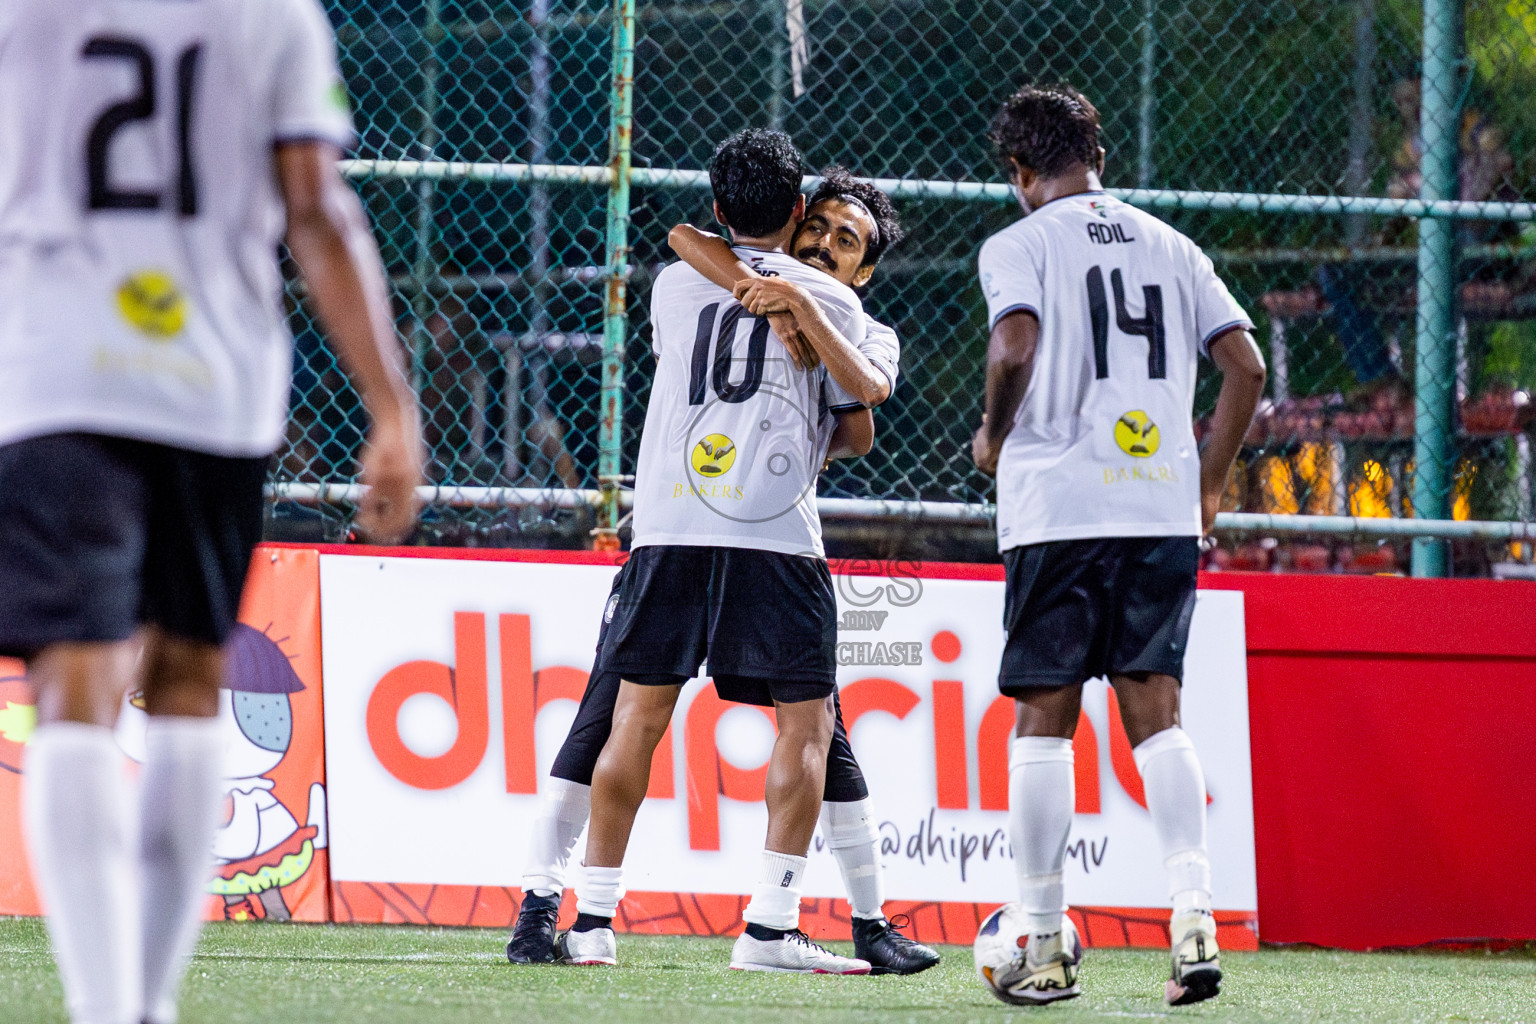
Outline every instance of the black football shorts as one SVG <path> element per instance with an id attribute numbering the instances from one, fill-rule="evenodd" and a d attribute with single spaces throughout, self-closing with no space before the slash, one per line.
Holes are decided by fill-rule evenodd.
<path id="1" fill-rule="evenodd" d="M 604 613 L 605 629 L 599 660 L 605 669 L 640 684 L 678 684 L 695 676 L 705 662 L 723 699 L 752 704 L 791 703 L 827 698 L 835 689 L 836 605 L 830 574 L 824 559 L 742 548 L 658 545 L 635 549 L 621 571 Z"/>
<path id="2" fill-rule="evenodd" d="M 228 458 L 143 441 L 81 433 L 36 436 L 0 447 L 0 653 L 27 659 L 54 642 L 123 641 L 144 624 L 153 624 L 180 638 L 220 644 L 233 627 L 250 558 L 261 535 L 262 492 L 267 458 Z"/>
<path id="3" fill-rule="evenodd" d="M 1012 697 L 1029 688 L 1067 686 L 1100 676 L 1160 673 L 1182 680 L 1185 649 L 1195 604 L 1199 551 L 1198 537 L 1182 536 L 1145 538 L 1104 538 L 1058 541 L 1017 547 L 1004 552 L 1006 580 L 1004 627 L 1007 635 L 999 675 L 999 690 Z"/>
<path id="4" fill-rule="evenodd" d="M 597 761 L 610 734 L 620 683 L 620 676 L 597 665 L 593 671 L 568 734 L 555 758 L 550 774 L 555 777 L 590 786 Z M 835 717 L 833 734 L 829 750 L 823 799 L 836 802 L 850 802 L 866 799 L 869 794 L 867 784 L 852 749 L 834 690 Z"/>

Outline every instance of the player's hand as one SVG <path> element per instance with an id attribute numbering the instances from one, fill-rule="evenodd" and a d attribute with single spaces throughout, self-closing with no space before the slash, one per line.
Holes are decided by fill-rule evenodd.
<path id="1" fill-rule="evenodd" d="M 991 440 L 986 430 L 985 415 L 983 421 L 973 437 L 972 446 L 973 459 L 978 469 L 988 476 L 995 477 L 997 470 L 1001 446 Z"/>
<path id="2" fill-rule="evenodd" d="M 796 284 L 779 277 L 757 277 L 739 282 L 734 289 L 735 298 L 752 314 L 759 316 L 775 313 L 792 313 L 812 300 L 808 292 Z"/>
<path id="3" fill-rule="evenodd" d="M 416 522 L 418 507 L 415 489 L 423 480 L 423 461 L 419 430 L 414 416 L 402 415 L 377 418 L 371 426 L 362 458 L 362 483 L 367 487 L 356 521 L 360 530 L 369 541 L 385 544 L 399 543 L 409 535 Z"/>
<path id="4" fill-rule="evenodd" d="M 1209 537 L 1213 528 L 1215 518 L 1220 509 L 1223 491 L 1202 488 L 1201 501 L 1202 525 L 1202 535 Z"/>
<path id="5" fill-rule="evenodd" d="M 785 346 L 796 366 L 802 370 L 812 369 L 820 364 L 820 358 L 815 349 L 800 333 L 794 316 L 788 313 L 769 313 L 767 318 L 772 329 Z"/>

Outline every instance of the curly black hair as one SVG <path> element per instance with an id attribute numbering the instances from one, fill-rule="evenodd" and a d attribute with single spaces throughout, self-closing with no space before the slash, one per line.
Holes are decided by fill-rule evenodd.
<path id="1" fill-rule="evenodd" d="M 862 207 L 874 222 L 875 230 L 869 239 L 861 266 L 875 266 L 887 250 L 904 236 L 895 208 L 887 194 L 868 181 L 858 180 L 848 169 L 834 164 L 821 172 L 821 181 L 806 202 L 808 210 L 824 200 L 834 200 Z"/>
<path id="2" fill-rule="evenodd" d="M 799 197 L 804 168 L 803 158 L 787 134 L 774 129 L 750 128 L 732 135 L 717 146 L 710 161 L 709 172 L 714 198 L 727 225 L 734 233 L 749 237 L 761 237 L 782 229 L 788 222 Z"/>
<path id="3" fill-rule="evenodd" d="M 1092 168 L 1097 164 L 1101 130 L 1099 113 L 1089 100 L 1069 84 L 1047 86 L 1028 85 L 1021 88 L 1005 101 L 992 122 L 989 138 L 995 145 L 1005 173 L 1011 174 L 1010 157 L 1044 178 L 1056 177 L 1078 162 Z"/>

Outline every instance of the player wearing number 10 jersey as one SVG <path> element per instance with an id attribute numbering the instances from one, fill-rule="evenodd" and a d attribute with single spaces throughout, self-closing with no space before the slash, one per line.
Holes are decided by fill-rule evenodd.
<path id="1" fill-rule="evenodd" d="M 1230 468 L 1262 391 L 1265 372 L 1246 317 L 1195 243 L 1164 223 L 1105 194 L 1099 182 L 1104 160 L 1097 110 L 1080 93 L 1066 87 L 1026 87 L 1005 102 L 991 134 L 1027 217 L 986 240 L 978 262 L 990 320 L 985 419 L 972 444 L 978 466 L 998 477 L 998 542 L 1006 563 L 1005 642 L 999 688 L 1017 701 L 1017 734 L 1010 753 L 1010 824 L 1022 905 L 1032 933 L 1012 968 L 990 977 L 994 993 L 1009 1002 L 1040 1003 L 1076 996 L 1080 946 L 1065 909 L 1062 870 L 1073 813 L 1073 738 L 1085 680 L 1109 676 L 1145 787 L 1146 803 L 1162 847 L 1172 902 L 1172 971 L 1164 995 L 1173 1004 L 1216 996 L 1220 980 L 1205 833 L 1205 787 L 1193 745 L 1178 724 L 1184 651 L 1194 607 L 1199 537 L 1211 527 Z M 1206 449 L 1199 451 L 1191 422 L 1198 360 L 1204 354 L 1224 373 Z"/>
<path id="2" fill-rule="evenodd" d="M 37 695 L 38 724 L 26 751 L 26 835 L 70 1014 L 81 1024 L 170 1024 L 185 960 L 196 940 L 218 813 L 222 732 L 217 722 L 224 640 L 234 624 L 248 564 L 261 531 L 262 482 L 285 421 L 291 346 L 283 315 L 277 247 L 285 238 L 335 348 L 347 366 L 372 420 L 363 466 L 365 531 L 390 541 L 409 529 L 420 468 L 414 397 L 404 381 L 383 274 L 359 201 L 335 166 L 353 134 L 329 24 L 315 0 L 0 0 L 0 655 L 22 657 Z M 125 691 L 139 694 L 149 717 L 138 799 L 127 788 L 112 728 Z"/>
<path id="3" fill-rule="evenodd" d="M 633 550 L 608 605 L 599 662 L 621 679 L 609 735 L 592 774 L 590 821 L 584 875 L 577 887 L 578 920 L 561 940 L 560 956 L 573 963 L 614 963 L 616 954 L 611 925 L 623 893 L 622 866 L 634 819 L 646 792 L 653 752 L 666 729 L 682 685 L 706 662 L 719 694 L 729 700 L 775 706 L 778 731 L 765 786 L 769 820 L 761 870 L 731 962 L 736 969 L 868 974 L 870 963 L 833 954 L 809 942 L 798 929 L 799 899 L 810 842 L 820 810 L 833 725 L 836 617 L 831 578 L 824 559 L 814 489 L 830 437 L 819 428 L 823 408 L 869 413 L 829 381 L 826 368 L 798 366 L 764 317 L 753 316 L 726 290 L 681 262 L 660 274 L 651 297 L 652 342 L 657 366 L 647 409 L 636 476 Z M 732 230 L 738 255 L 759 272 L 793 280 L 817 299 L 808 315 L 822 317 L 855 348 L 865 340 L 865 314 L 852 289 L 784 252 L 804 211 L 802 158 L 783 132 L 753 129 L 736 134 L 718 147 L 709 165 L 717 218 Z"/>

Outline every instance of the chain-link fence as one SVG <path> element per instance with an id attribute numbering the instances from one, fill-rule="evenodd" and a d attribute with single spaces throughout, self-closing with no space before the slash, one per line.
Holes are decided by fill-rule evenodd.
<path id="1" fill-rule="evenodd" d="M 1270 396 L 1227 495 L 1230 512 L 1526 521 L 1531 518 L 1530 394 L 1536 374 L 1536 2 L 1472 0 L 1249 0 L 710 0 L 328 0 L 362 137 L 352 173 L 375 219 L 424 411 L 433 480 L 486 507 L 430 526 L 442 540 L 528 544 L 546 536 L 583 539 L 603 510 L 581 495 L 615 482 L 600 475 L 605 317 L 617 311 L 610 276 L 627 278 L 629 327 L 622 357 L 619 473 L 632 473 L 651 369 L 646 302 L 674 223 L 712 224 L 704 167 L 715 142 L 749 124 L 784 127 L 816 167 L 839 163 L 891 187 L 907 233 L 863 293 L 866 310 L 899 331 L 903 380 L 877 415 L 876 451 L 826 473 L 823 496 L 985 505 L 992 490 L 971 464 L 967 442 L 979 419 L 987 322 L 974 267 L 979 241 L 1019 216 L 984 134 L 1000 101 L 1022 81 L 1071 81 L 1100 107 L 1108 152 L 1105 184 L 1165 217 L 1204 247 L 1254 319 L 1271 368 Z M 299 353 L 291 431 L 277 471 L 282 483 L 344 483 L 353 477 L 361 414 L 295 293 L 293 321 Z M 632 136 L 611 126 L 615 59 L 633 42 Z M 1407 567 L 1405 548 L 1305 555 L 1387 569 Z M 631 138 L 628 210 L 611 187 L 610 159 Z M 610 260 L 612 203 L 628 242 Z M 1218 381 L 1203 378 L 1196 413 L 1209 413 Z M 1262 545 L 1237 560 L 1275 557 Z"/>

